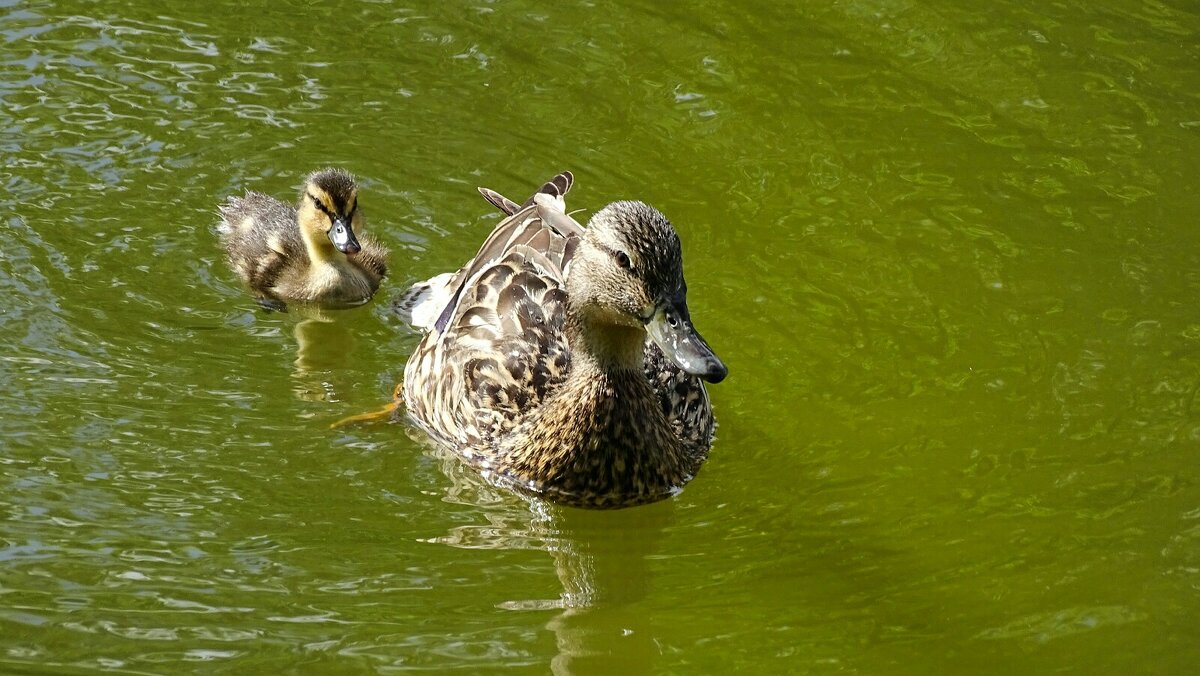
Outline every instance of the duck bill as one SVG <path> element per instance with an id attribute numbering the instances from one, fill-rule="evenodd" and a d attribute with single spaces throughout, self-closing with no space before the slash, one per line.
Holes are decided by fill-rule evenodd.
<path id="1" fill-rule="evenodd" d="M 687 373 L 711 383 L 718 383 L 726 377 L 728 370 L 692 325 L 685 301 L 668 302 L 659 306 L 646 324 L 647 332 L 655 344 L 661 349 L 665 356 Z"/>
<path id="2" fill-rule="evenodd" d="M 338 218 L 333 220 L 332 226 L 329 232 L 329 237 L 334 246 L 341 252 L 345 254 L 354 254 L 360 251 L 361 247 L 354 234 L 349 220 Z"/>

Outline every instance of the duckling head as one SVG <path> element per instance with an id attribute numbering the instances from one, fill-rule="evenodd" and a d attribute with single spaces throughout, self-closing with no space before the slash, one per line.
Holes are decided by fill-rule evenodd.
<path id="1" fill-rule="evenodd" d="M 610 204 L 592 216 L 576 252 L 566 281 L 569 301 L 573 309 L 594 324 L 641 329 L 639 341 L 647 333 L 668 358 L 686 372 L 713 383 L 721 382 L 728 370 L 692 325 L 687 304 L 680 241 L 674 227 L 661 212 L 642 202 L 623 201 Z"/>
<path id="2" fill-rule="evenodd" d="M 319 249 L 328 250 L 330 246 L 345 254 L 354 254 L 360 251 L 361 247 L 354 233 L 362 227 L 362 217 L 358 209 L 356 180 L 352 175 L 342 169 L 325 169 L 309 174 L 299 195 L 298 218 L 301 229 L 307 239 Z"/>

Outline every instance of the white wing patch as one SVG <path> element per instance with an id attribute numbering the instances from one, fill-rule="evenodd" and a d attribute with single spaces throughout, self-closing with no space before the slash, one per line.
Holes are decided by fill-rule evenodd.
<path id="1" fill-rule="evenodd" d="M 397 309 L 403 319 L 414 328 L 431 331 L 445 306 L 450 300 L 451 295 L 447 285 L 454 276 L 454 273 L 443 273 L 423 282 L 414 283 L 397 304 Z"/>

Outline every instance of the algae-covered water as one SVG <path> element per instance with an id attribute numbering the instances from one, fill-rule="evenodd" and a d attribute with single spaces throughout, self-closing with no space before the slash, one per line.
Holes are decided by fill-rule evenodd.
<path id="1" fill-rule="evenodd" d="M 981 4 L 895 0 L 825 3 L 347 2 L 138 3 L 0 0 L 0 673 L 251 673 L 443 672 L 611 673 L 1191 673 L 1200 659 L 1200 251 L 1200 9 L 1177 0 Z M 612 199 L 645 199 L 673 219 L 683 242 L 692 318 L 731 370 L 710 392 L 721 427 L 709 463 L 678 498 L 608 513 L 559 508 L 493 488 L 400 422 L 330 429 L 330 422 L 386 403 L 418 338 L 391 313 L 390 302 L 409 282 L 455 268 L 472 254 L 499 216 L 473 189 L 484 184 L 518 199 L 564 168 L 577 176 L 569 201 L 581 220 Z M 305 173 L 331 164 L 357 173 L 369 229 L 392 249 L 392 274 L 372 304 L 322 318 L 260 311 L 223 262 L 214 229 L 217 203 L 250 187 L 290 200 Z"/>

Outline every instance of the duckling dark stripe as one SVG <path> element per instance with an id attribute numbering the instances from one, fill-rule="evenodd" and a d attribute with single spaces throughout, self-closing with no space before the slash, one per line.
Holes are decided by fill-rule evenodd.
<path id="1" fill-rule="evenodd" d="M 308 197 L 312 200 L 317 208 L 328 217 L 333 220 L 334 214 L 315 196 L 311 193 L 307 193 Z"/>

